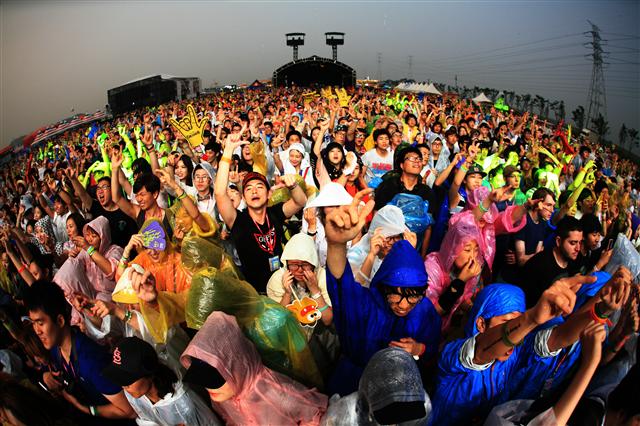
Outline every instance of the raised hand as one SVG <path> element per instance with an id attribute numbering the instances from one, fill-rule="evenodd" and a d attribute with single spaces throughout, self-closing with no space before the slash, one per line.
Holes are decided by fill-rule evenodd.
<path id="1" fill-rule="evenodd" d="M 350 205 L 346 206 L 341 206 L 333 210 L 327 217 L 325 228 L 325 232 L 328 243 L 341 244 L 345 244 L 356 237 L 366 222 L 366 218 L 372 211 L 375 204 L 373 200 L 369 200 L 360 210 L 360 204 L 364 196 L 371 193 L 372 189 L 368 188 L 357 193 Z"/>
<path id="2" fill-rule="evenodd" d="M 502 187 L 494 189 L 489 195 L 489 199 L 494 203 L 505 201 L 511 198 L 515 189 L 510 186 L 511 185 L 507 185 Z"/>
<path id="3" fill-rule="evenodd" d="M 375 230 L 373 235 L 370 240 L 370 252 L 373 256 L 377 256 L 380 252 L 385 243 L 385 238 L 382 233 L 382 227 L 375 228 Z"/>
<path id="4" fill-rule="evenodd" d="M 575 294 L 583 284 L 596 282 L 596 277 L 590 276 L 577 275 L 572 277 L 560 279 L 554 282 L 552 286 L 545 290 L 538 302 L 528 313 L 530 315 L 533 322 L 539 325 L 544 323 L 557 316 L 570 314 L 575 306 L 576 296 Z"/>
<path id="5" fill-rule="evenodd" d="M 472 278 L 479 275 L 482 269 L 482 264 L 478 263 L 475 258 L 470 258 L 468 262 L 464 265 L 458 277 L 461 281 L 466 282 Z"/>
<path id="6" fill-rule="evenodd" d="M 596 364 L 599 363 L 602 355 L 602 344 L 606 337 L 606 330 L 604 324 L 593 322 L 592 321 L 584 330 L 581 336 L 582 350 L 583 359 Z"/>
<path id="7" fill-rule="evenodd" d="M 153 172 L 159 179 L 163 187 L 164 187 L 175 190 L 178 186 L 177 182 L 172 177 L 169 172 L 163 169 L 157 169 Z"/>
<path id="8" fill-rule="evenodd" d="M 129 278 L 132 284 L 132 287 L 138 296 L 139 300 L 149 303 L 153 303 L 157 300 L 158 294 L 156 287 L 155 277 L 151 273 L 150 271 L 146 271 L 142 274 L 132 268 L 129 271 Z"/>
<path id="9" fill-rule="evenodd" d="M 122 153 L 118 151 L 111 156 L 111 168 L 112 172 L 117 172 L 120 168 L 122 165 L 123 161 L 123 157 Z"/>
<path id="10" fill-rule="evenodd" d="M 627 301 L 631 292 L 632 278 L 630 271 L 625 266 L 620 266 L 611 278 L 599 292 L 598 295 L 600 302 L 604 304 L 608 313 L 612 313 L 622 308 Z"/>
<path id="11" fill-rule="evenodd" d="M 172 118 L 171 117 L 170 122 L 178 131 L 190 144 L 192 147 L 196 147 L 204 143 L 202 135 L 207 121 L 206 119 L 199 121 L 197 117 L 196 112 L 192 104 L 187 105 L 187 115 L 178 121 Z"/>

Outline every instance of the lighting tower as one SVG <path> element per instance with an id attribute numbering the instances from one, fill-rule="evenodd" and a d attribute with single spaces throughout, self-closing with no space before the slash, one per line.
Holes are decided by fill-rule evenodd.
<path id="1" fill-rule="evenodd" d="M 304 44 L 305 33 L 286 33 L 286 42 L 287 46 L 293 47 L 293 61 L 298 61 L 298 47 Z"/>
<path id="2" fill-rule="evenodd" d="M 377 80 L 380 81 L 382 80 L 381 63 L 382 65 L 382 54 L 383 53 L 379 52 L 377 54 Z"/>
<path id="3" fill-rule="evenodd" d="M 586 32 L 592 36 L 592 41 L 586 44 L 593 48 L 593 53 L 586 56 L 593 60 L 593 64 L 591 82 L 589 90 L 587 103 L 588 107 L 586 118 L 585 128 L 591 128 L 595 120 L 601 115 L 606 119 L 606 102 L 605 85 L 603 69 L 603 57 L 607 54 L 602 50 L 600 32 L 598 27 L 590 21 L 588 21 L 593 30 Z"/>
<path id="4" fill-rule="evenodd" d="M 337 61 L 337 45 L 344 45 L 344 37 L 345 33 L 341 32 L 325 32 L 326 40 L 326 44 L 332 46 L 332 56 L 334 61 Z"/>

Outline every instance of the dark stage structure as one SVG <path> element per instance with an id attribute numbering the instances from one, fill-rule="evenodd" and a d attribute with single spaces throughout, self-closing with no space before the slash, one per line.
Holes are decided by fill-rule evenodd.
<path id="1" fill-rule="evenodd" d="M 298 48 L 304 44 L 305 33 L 286 33 L 286 45 L 293 47 L 293 61 L 286 64 L 275 70 L 273 74 L 273 86 L 278 87 L 288 86 L 309 87 L 339 86 L 347 88 L 355 86 L 356 78 L 356 71 L 349 66 L 337 60 L 337 46 L 344 44 L 344 33 L 336 32 L 325 32 L 326 44 L 332 47 L 332 59 L 321 57 L 314 55 L 308 58 L 298 59 Z"/>
<path id="2" fill-rule="evenodd" d="M 143 107 L 152 106 L 175 100 L 191 99 L 197 97 L 200 91 L 200 78 L 188 77 L 184 78 L 160 75 L 156 75 L 147 77 L 127 83 L 121 86 L 108 90 L 108 101 L 110 110 L 114 114 L 119 114 Z"/>

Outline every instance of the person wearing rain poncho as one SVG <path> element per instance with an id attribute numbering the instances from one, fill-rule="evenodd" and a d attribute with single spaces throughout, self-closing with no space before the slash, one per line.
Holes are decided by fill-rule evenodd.
<path id="1" fill-rule="evenodd" d="M 368 232 L 354 245 L 347 251 L 347 258 L 357 281 L 368 288 L 371 281 L 380 267 L 385 257 L 389 252 L 394 243 L 405 238 L 411 242 L 414 247 L 416 243 L 415 239 L 415 235 L 411 233 L 405 224 L 405 218 L 400 208 L 392 205 L 387 205 L 378 210 L 371 221 Z"/>
<path id="2" fill-rule="evenodd" d="M 84 269 L 88 279 L 92 284 L 97 294 L 96 297 L 102 300 L 111 300 L 111 294 L 115 286 L 115 278 L 118 262 L 122 255 L 123 251 L 121 247 L 111 244 L 111 237 L 108 221 L 105 217 L 101 216 L 85 225 L 83 231 L 84 237 L 76 237 L 74 241 L 77 247 L 83 249 L 76 257 L 77 261 Z"/>
<path id="3" fill-rule="evenodd" d="M 420 372 L 415 362 L 408 353 L 397 348 L 385 348 L 376 353 L 371 359 L 367 365 L 360 380 L 358 391 L 342 398 L 332 397 L 327 412 L 321 423 L 325 426 L 334 426 L 367 425 L 374 426 L 390 424 L 397 424 L 401 426 L 426 425 L 431 411 L 431 402 L 423 387 Z"/>
<path id="4" fill-rule="evenodd" d="M 116 275 L 118 279 L 122 276 L 122 272 L 130 263 L 139 265 L 145 270 L 150 272 L 154 275 L 158 291 L 167 291 L 175 293 L 187 292 L 191 284 L 191 277 L 189 273 L 183 266 L 181 260 L 181 254 L 168 239 L 165 229 L 159 221 L 153 218 L 144 223 L 139 234 L 133 235 L 129 243 L 124 249 Z M 134 259 L 129 262 L 129 256 L 134 248 L 140 253 Z"/>
<path id="5" fill-rule="evenodd" d="M 263 424 L 276 425 L 318 425 L 326 410 L 327 397 L 312 389 L 309 389 L 285 376 L 274 371 L 262 364 L 258 352 L 251 342 L 244 336 L 234 317 L 221 312 L 212 312 L 180 358 L 187 371 L 184 381 L 202 386 L 207 389 L 214 411 L 229 425 Z"/>
<path id="6" fill-rule="evenodd" d="M 428 140 L 428 144 L 430 148 L 430 155 L 428 161 L 428 168 L 431 170 L 436 170 L 437 174 L 442 173 L 446 169 L 449 164 L 449 156 L 450 152 L 448 147 L 444 145 L 443 140 L 441 136 L 437 134 L 431 134 Z"/>
<path id="7" fill-rule="evenodd" d="M 466 337 L 447 344 L 441 353 L 438 364 L 437 387 L 433 400 L 434 412 L 431 425 L 465 425 L 484 418 L 492 407 L 509 399 L 508 387 L 512 381 L 520 358 L 534 351 L 540 357 L 556 357 L 561 350 L 577 341 L 581 333 L 596 318 L 602 318 L 619 308 L 614 301 L 618 297 L 621 301 L 631 282 L 616 284 L 594 311 L 595 299 L 556 327 L 548 327 L 532 333 L 535 329 L 562 314 L 571 314 L 575 305 L 575 290 L 583 284 L 594 283 L 595 277 L 577 276 L 559 280 L 546 290 L 535 306 L 525 312 L 524 293 L 518 288 L 508 284 L 493 284 L 486 287 L 478 294 L 465 329 Z"/>
<path id="8" fill-rule="evenodd" d="M 274 159 L 280 175 L 300 175 L 307 186 L 315 187 L 314 174 L 311 166 L 304 146 L 300 143 L 292 143 L 289 148 L 275 155 Z"/>
<path id="9" fill-rule="evenodd" d="M 328 244 L 327 273 L 327 289 L 333 305 L 334 321 L 342 349 L 342 356 L 329 384 L 329 390 L 345 395 L 356 390 L 363 370 L 375 352 L 389 346 L 398 347 L 425 361 L 436 353 L 440 334 L 441 321 L 430 300 L 424 297 L 428 279 L 421 257 L 408 241 L 402 240 L 395 243 L 373 278 L 369 290 L 356 282 L 346 258 L 346 243 L 354 238 L 363 227 L 367 216 L 373 208 L 373 201 L 368 202 L 359 212 L 358 207 L 364 193 L 359 192 L 350 206 L 344 206 L 331 212 L 327 218 L 325 228 Z"/>

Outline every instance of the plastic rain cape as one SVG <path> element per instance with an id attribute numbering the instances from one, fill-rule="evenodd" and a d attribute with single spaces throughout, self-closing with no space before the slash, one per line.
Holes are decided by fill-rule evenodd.
<path id="1" fill-rule="evenodd" d="M 183 241 L 182 252 L 183 263 L 186 268 L 194 272 L 186 306 L 186 320 L 189 328 L 200 329 L 212 311 L 220 311 L 235 317 L 246 337 L 254 343 L 265 365 L 274 370 L 287 375 L 307 385 L 321 387 L 322 379 L 307 343 L 306 336 L 299 323 L 291 313 L 284 307 L 265 296 L 260 296 L 251 285 L 241 279 L 231 258 L 219 246 L 197 237 L 188 237 Z"/>

